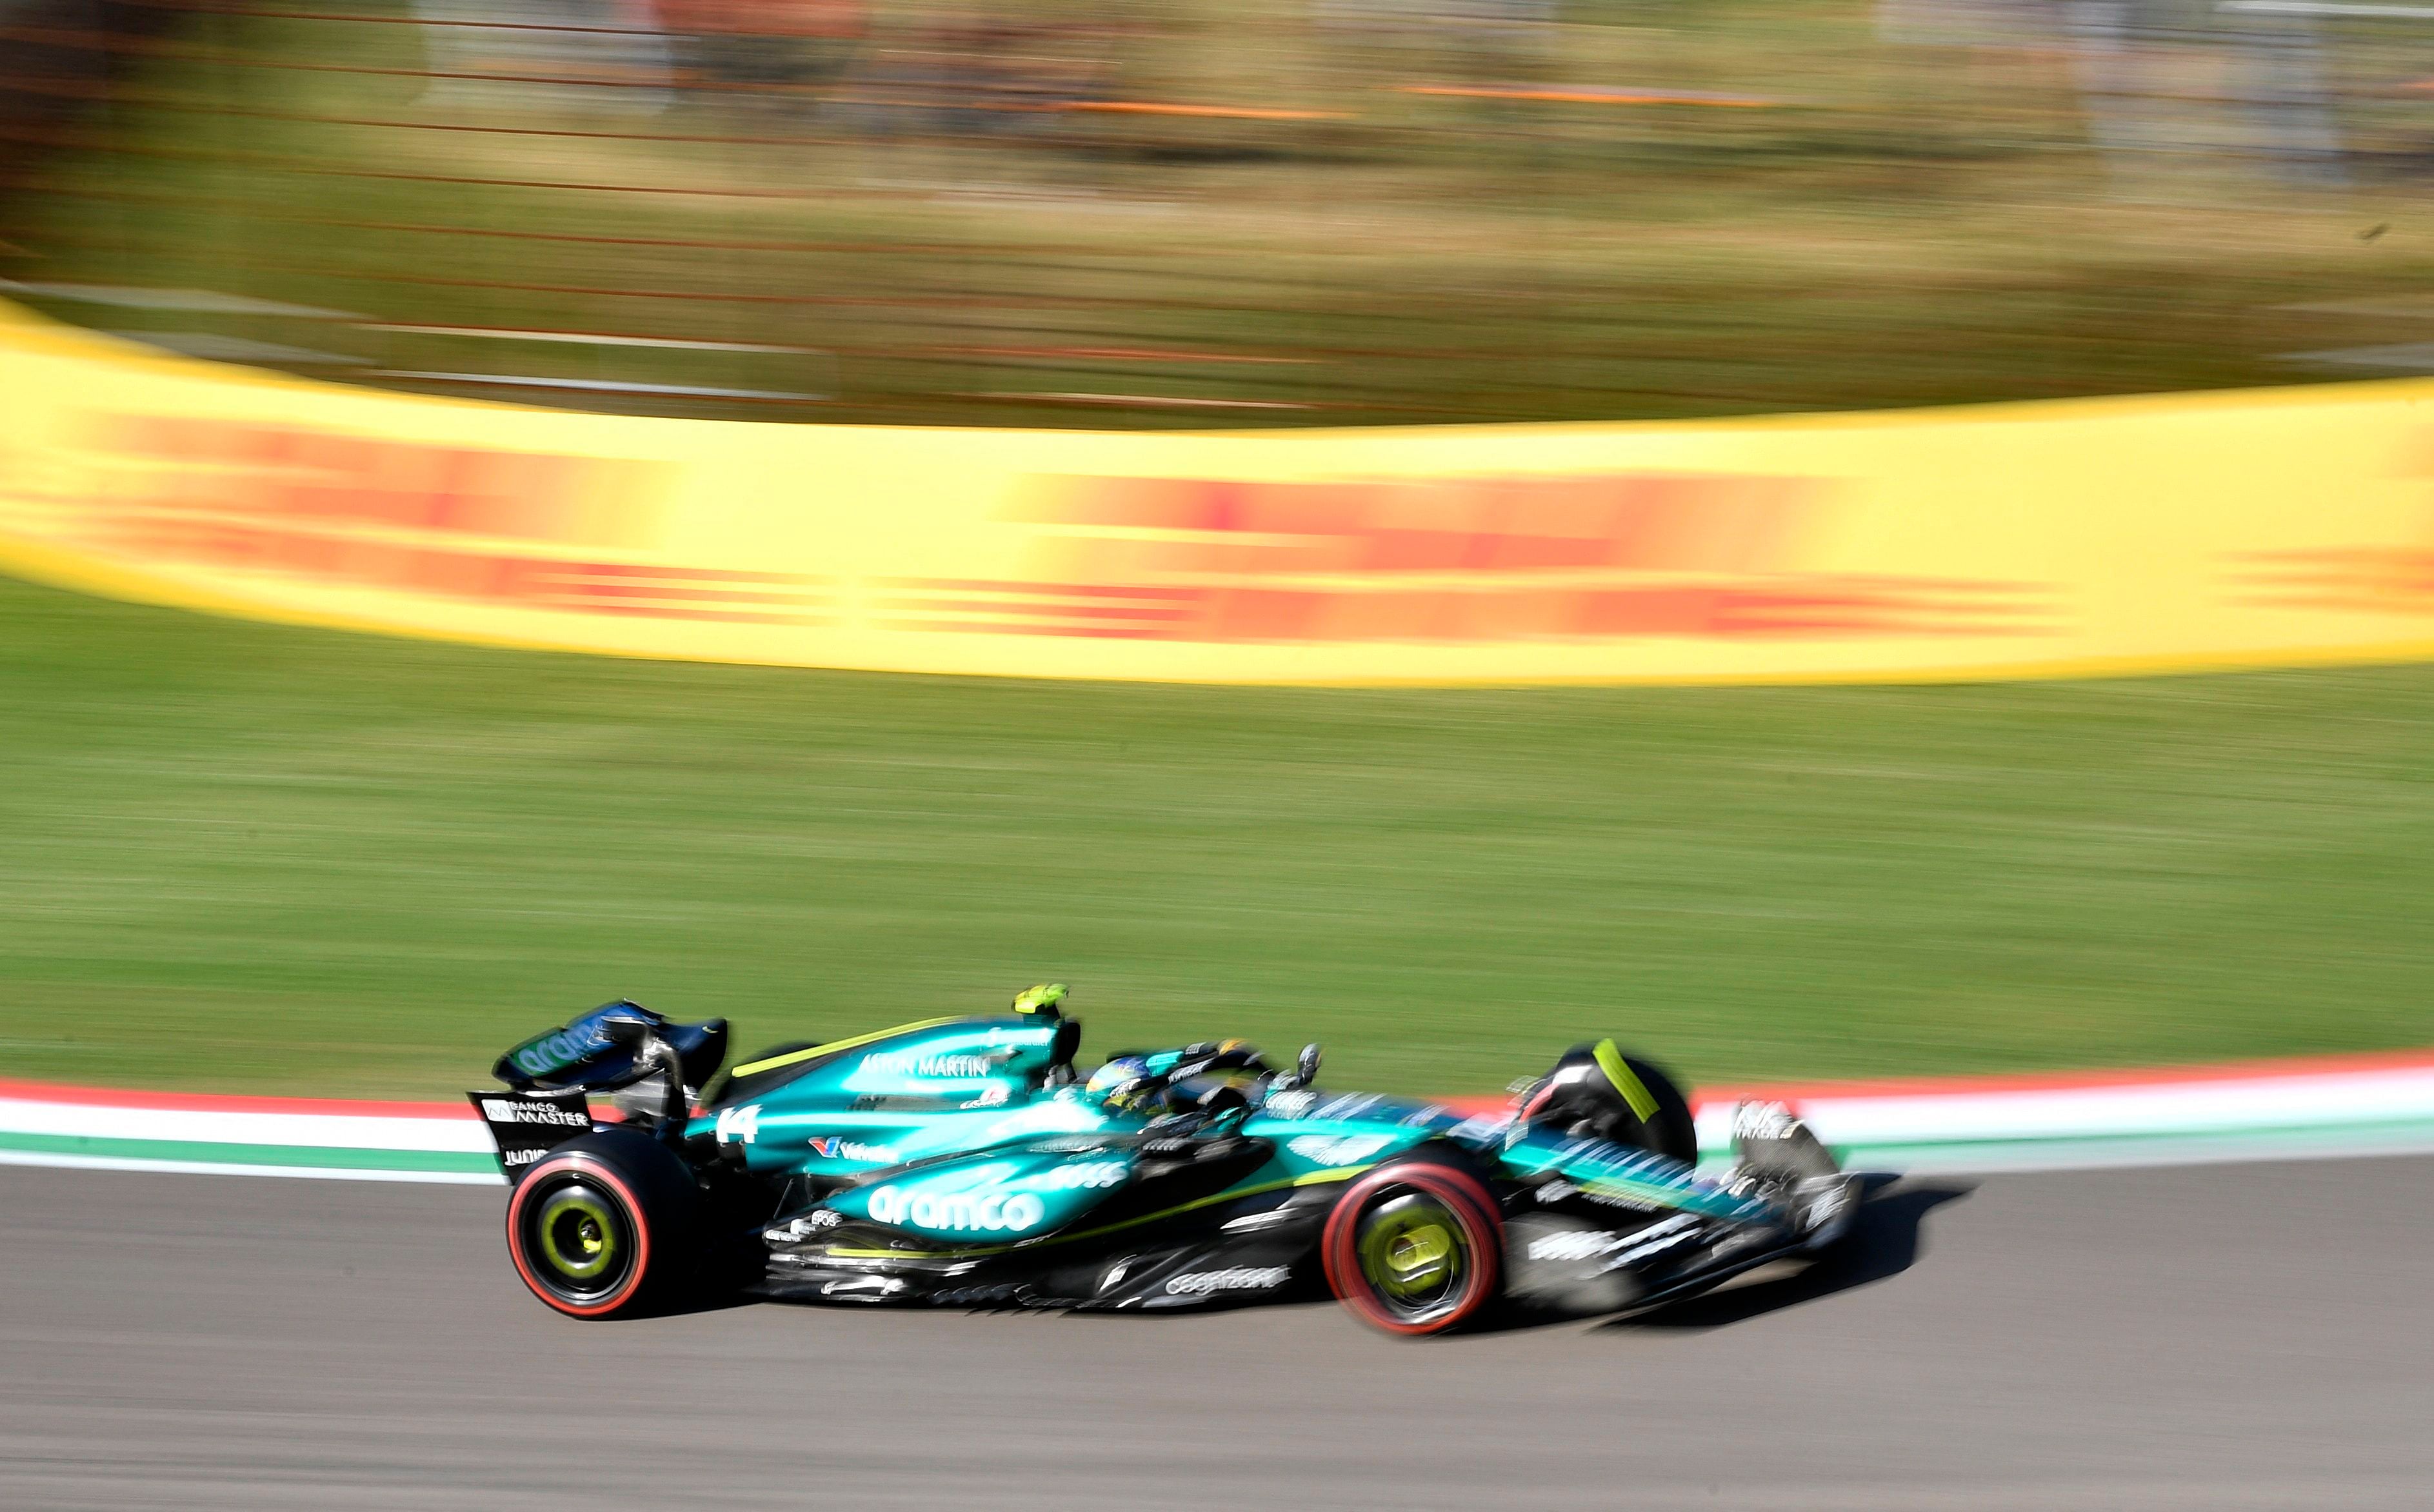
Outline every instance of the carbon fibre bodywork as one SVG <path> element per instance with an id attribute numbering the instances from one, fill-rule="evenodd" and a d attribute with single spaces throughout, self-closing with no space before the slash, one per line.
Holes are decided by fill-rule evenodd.
<path id="1" fill-rule="evenodd" d="M 1612 1310 L 1688 1291 L 1811 1244 L 1817 1232 L 1786 1183 L 1745 1172 L 1720 1182 L 1632 1140 L 1630 1120 L 1600 1131 L 1525 1094 L 1500 1114 L 1467 1114 L 1429 1103 L 1306 1086 L 1231 1041 L 1113 1059 L 1085 1086 L 1071 1068 L 1080 1025 L 1049 1011 L 929 1021 L 844 1041 L 780 1049 L 744 1062 L 660 1131 L 759 1261 L 761 1293 L 788 1299 L 1131 1310 L 1196 1308 L 1315 1290 L 1322 1241 L 1342 1199 L 1373 1173 L 1424 1166 L 1458 1173 L 1489 1205 L 1502 1294 L 1569 1309 Z M 579 1050 L 587 1020 L 530 1042 Z M 557 1075 L 562 1087 L 586 1082 L 579 1053 Z M 699 1043 L 679 1025 L 664 1025 L 668 1041 Z"/>

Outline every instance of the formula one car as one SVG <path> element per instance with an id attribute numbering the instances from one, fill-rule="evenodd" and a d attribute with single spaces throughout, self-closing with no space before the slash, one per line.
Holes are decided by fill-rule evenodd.
<path id="1" fill-rule="evenodd" d="M 1501 1301 L 1583 1314 L 1639 1309 L 1704 1290 L 1758 1264 L 1819 1252 L 1847 1228 L 1857 1190 L 1812 1134 L 1778 1105 L 1744 1105 L 1736 1115 L 1736 1162 L 1717 1179 L 1701 1178 L 1689 1105 L 1659 1069 L 1604 1041 L 1574 1048 L 1493 1115 L 1316 1087 L 1319 1046 L 1280 1071 L 1238 1040 L 1113 1057 L 1085 1078 L 1072 1065 L 1081 1029 L 1055 985 L 1024 991 L 1008 1014 L 932 1020 L 844 1040 L 777 1047 L 711 1080 L 725 1052 L 726 1022 L 677 1023 L 629 1002 L 613 1003 L 508 1051 L 494 1069 L 509 1090 L 470 1093 L 511 1181 L 506 1236 L 517 1272 L 540 1299 L 572 1317 L 603 1318 L 681 1305 L 703 1288 L 737 1284 L 777 1299 L 1154 1311 L 1288 1297 L 1324 1285 L 1364 1321 L 1396 1333 L 1431 1334 L 1476 1321 Z"/>

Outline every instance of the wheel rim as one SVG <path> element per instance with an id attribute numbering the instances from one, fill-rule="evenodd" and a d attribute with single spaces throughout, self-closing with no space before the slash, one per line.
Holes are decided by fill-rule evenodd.
<path id="1" fill-rule="evenodd" d="M 1460 1303 L 1470 1270 L 1469 1246 L 1462 1217 L 1441 1198 L 1425 1193 L 1405 1193 L 1380 1203 L 1363 1215 L 1356 1239 L 1356 1253 L 1361 1270 L 1380 1302 L 1401 1321 L 1420 1322 L 1449 1311 Z"/>
<path id="2" fill-rule="evenodd" d="M 553 1291 L 574 1299 L 594 1298 L 616 1290 L 633 1263 L 630 1228 L 620 1203 L 610 1194 L 577 1177 L 557 1183 L 530 1201 L 524 1225 L 526 1252 L 535 1259 L 537 1276 Z"/>

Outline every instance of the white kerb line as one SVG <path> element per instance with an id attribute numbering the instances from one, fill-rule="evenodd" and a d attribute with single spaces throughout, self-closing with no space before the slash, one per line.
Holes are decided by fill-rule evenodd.
<path id="1" fill-rule="evenodd" d="M 2273 15 L 2400 19 L 2434 19 L 2434 7 L 2350 3 L 2346 0 L 2227 0 L 2216 8 L 2219 12 Z"/>

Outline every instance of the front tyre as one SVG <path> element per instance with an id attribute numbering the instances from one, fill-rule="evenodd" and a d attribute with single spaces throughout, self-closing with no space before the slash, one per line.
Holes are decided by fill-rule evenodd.
<path id="1" fill-rule="evenodd" d="M 1363 1320 L 1390 1332 L 1414 1335 L 1445 1332 L 1473 1319 L 1499 1295 L 1502 1234 L 1497 1202 L 1470 1173 L 1452 1166 L 1414 1162 L 1383 1167 L 1358 1178 L 1337 1201 L 1321 1238 L 1323 1268 L 1333 1295 Z"/>
<path id="2" fill-rule="evenodd" d="M 1520 1114 L 1527 1123 L 1575 1137 L 1592 1137 L 1644 1149 L 1695 1167 L 1700 1158 L 1695 1123 L 1688 1098 L 1669 1075 L 1652 1062 L 1622 1053 L 1612 1039 L 1591 1044 L 1577 1045 L 1566 1053 L 1526 1099 Z"/>
<path id="3" fill-rule="evenodd" d="M 587 1135 L 557 1147 L 522 1176 L 510 1199 L 506 1225 L 509 1253 L 524 1283 L 545 1303 L 568 1315 L 583 1318 L 631 1317 L 677 1296 L 694 1275 L 700 1230 L 698 1193 L 680 1159 L 638 1130 L 609 1129 Z"/>

